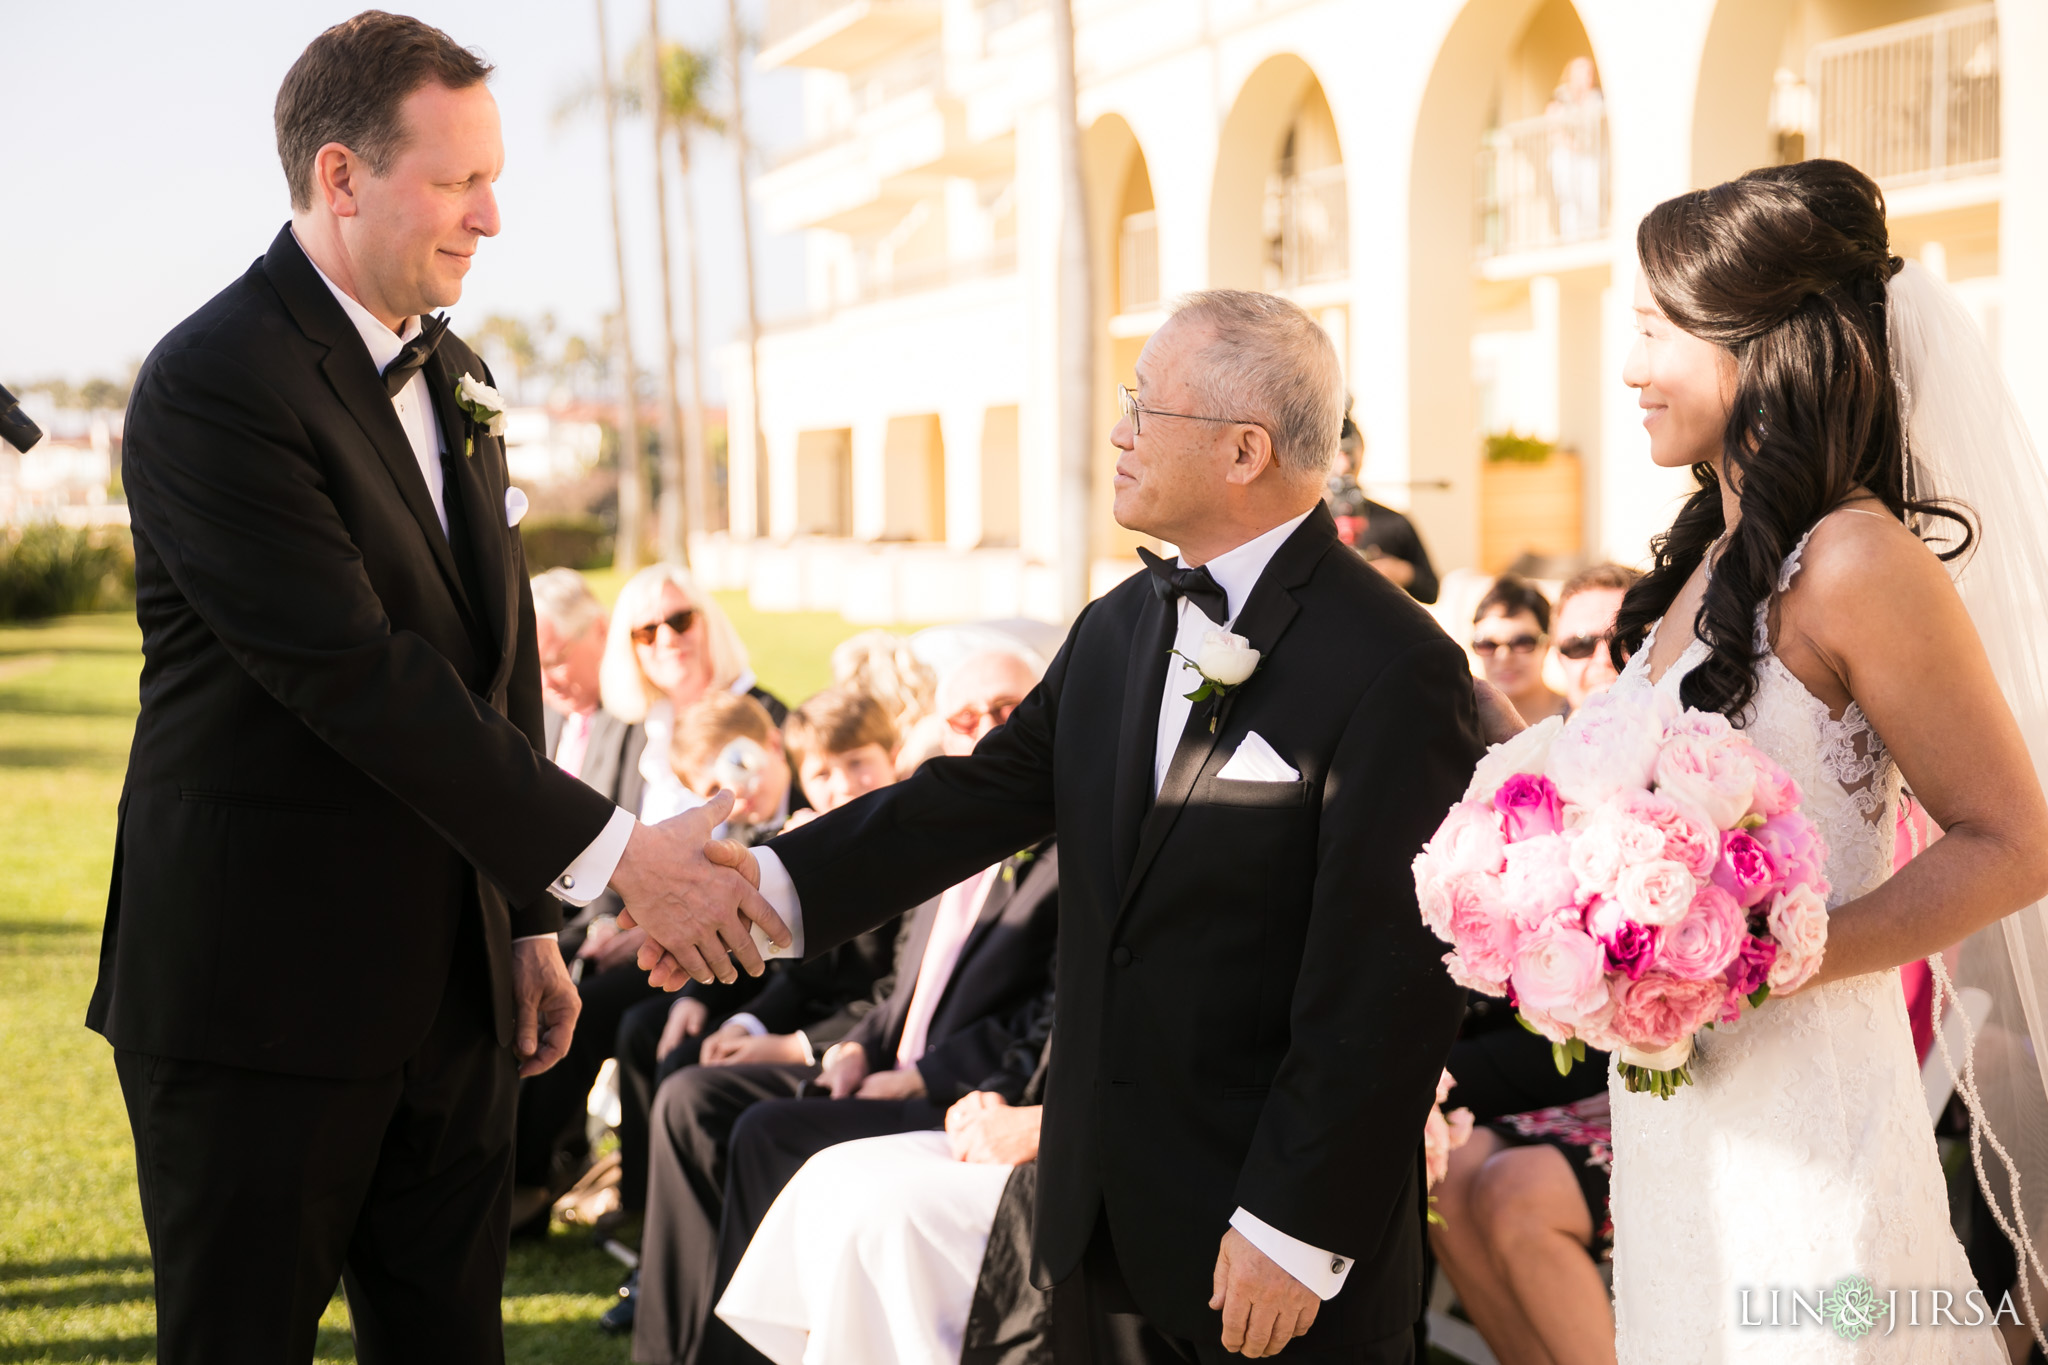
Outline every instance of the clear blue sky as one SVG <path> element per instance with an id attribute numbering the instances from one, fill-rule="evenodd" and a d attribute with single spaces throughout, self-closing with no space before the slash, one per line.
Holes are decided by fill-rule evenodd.
<path id="1" fill-rule="evenodd" d="M 120 374 L 174 324 L 247 268 L 290 214 L 275 150 L 270 112 L 282 75 L 313 35 L 368 6 L 361 0 L 0 0 L 0 377 L 0 383 Z M 442 28 L 498 65 L 492 86 L 503 115 L 508 161 L 499 185 L 504 231 L 485 243 L 453 318 L 459 332 L 494 311 L 533 317 L 550 310 L 562 325 L 595 338 L 597 319 L 616 305 L 600 118 L 594 111 L 558 127 L 554 113 L 567 96 L 595 80 L 597 48 L 593 0 L 383 0 Z M 707 142 L 697 149 L 696 191 L 703 235 L 706 335 L 714 347 L 733 337 L 742 321 L 736 176 L 726 147 Z M 645 125 L 622 123 L 621 153 L 638 358 L 644 367 L 659 354 L 650 153 Z M 793 75 L 776 72 L 749 79 L 750 127 L 768 153 L 801 138 L 799 91 Z M 801 253 L 794 238 L 762 243 L 762 298 L 769 317 L 802 305 Z M 700 45 L 723 40 L 724 0 L 665 0 L 664 33 Z M 648 0 L 606 0 L 615 60 L 648 29 Z M 761 0 L 746 0 L 742 13 L 757 26 Z"/>

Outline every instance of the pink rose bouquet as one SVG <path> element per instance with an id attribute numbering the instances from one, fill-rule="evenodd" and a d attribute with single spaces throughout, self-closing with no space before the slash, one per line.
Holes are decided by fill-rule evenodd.
<path id="1" fill-rule="evenodd" d="M 1628 1089 L 1668 1096 L 1688 1082 L 1694 1034 L 1805 984 L 1818 968 L 1826 943 L 1826 850 L 1793 779 L 1720 715 L 1677 708 L 1648 691 L 1595 696 L 1567 721 L 1549 720 L 1496 747 L 1478 765 L 1470 788 L 1413 864 L 1426 925 L 1454 949 L 1443 960 L 1460 984 L 1513 1001 L 1523 1025 L 1549 1039 L 1560 1072 L 1594 1048 L 1615 1052 Z"/>

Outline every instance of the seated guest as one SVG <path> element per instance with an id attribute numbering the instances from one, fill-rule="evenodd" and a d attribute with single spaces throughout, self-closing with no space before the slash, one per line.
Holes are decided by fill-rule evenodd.
<path id="1" fill-rule="evenodd" d="M 1570 708 L 1580 707 L 1589 696 L 1605 691 L 1619 676 L 1610 651 L 1614 621 L 1625 593 L 1639 575 L 1634 571 L 1618 564 L 1604 563 L 1585 568 L 1567 580 L 1561 589 L 1554 615 L 1553 647 L 1565 682 L 1565 696 Z"/>
<path id="2" fill-rule="evenodd" d="M 659 1085 L 677 1070 L 703 1059 L 723 1066 L 746 1062 L 805 1062 L 847 1032 L 894 960 L 894 938 L 879 932 L 801 966 L 778 958 L 761 979 L 742 976 L 732 984 L 688 982 L 674 999 L 661 995 L 628 1011 L 617 1027 L 616 1052 L 620 1069 L 621 1216 L 613 1221 L 627 1228 L 645 1207 L 648 1160 L 648 1111 Z M 864 695 L 835 688 L 814 695 L 787 718 L 783 740 L 807 805 L 825 812 L 895 779 L 893 761 L 900 737 L 881 706 Z"/>
<path id="3" fill-rule="evenodd" d="M 1471 649 L 1479 659 L 1487 680 L 1510 700 L 1525 721 L 1532 724 L 1570 710 L 1565 698 L 1550 689 L 1543 680 L 1544 648 L 1549 640 L 1551 604 L 1536 587 L 1514 575 L 1502 575 L 1481 600 L 1475 612 Z"/>
<path id="4" fill-rule="evenodd" d="M 564 957 L 581 963 L 578 988 L 583 1007 L 568 1053 L 550 1070 L 520 1082 L 516 1134 L 513 1228 L 545 1233 L 548 1207 L 588 1158 L 584 1119 L 587 1094 L 612 1046 L 620 1019 L 632 1005 L 663 994 L 649 985 L 634 961 L 644 934 L 615 932 L 618 898 L 609 891 L 582 911 L 571 914 L 559 936 Z M 601 708 L 599 674 L 608 624 L 607 613 L 582 576 L 569 568 L 554 568 L 532 579 L 548 758 L 621 806 L 638 809 L 643 781 L 638 766 L 647 735 L 641 725 L 625 723 Z"/>
<path id="5" fill-rule="evenodd" d="M 729 1139 L 751 1109 L 765 1105 L 776 1112 L 761 1128 L 761 1148 L 779 1173 L 737 1233 L 733 1260 L 776 1190 L 814 1151 L 853 1138 L 939 1127 L 946 1109 L 995 1068 L 1012 1041 L 1010 1023 L 1047 985 L 1057 922 L 1057 862 L 1050 842 L 1010 857 L 949 889 L 914 911 L 890 996 L 815 1066 L 791 1064 L 686 1067 L 664 1083 L 654 1103 L 645 1230 L 642 1237 L 633 1355 L 642 1362 L 695 1362 L 711 1325 Z M 971 729 L 948 725 L 948 752 L 962 755 L 1004 720 L 1037 679 L 1015 654 L 983 654 L 964 662 L 941 686 L 942 711 L 950 717 L 976 716 Z M 830 1099 L 796 1100 L 814 1086 L 828 1091 Z"/>
<path id="6" fill-rule="evenodd" d="M 886 710 L 899 735 L 899 776 L 907 777 L 924 759 L 942 752 L 941 720 L 936 714 L 936 676 L 931 666 L 919 659 L 903 636 L 884 630 L 869 630 L 851 637 L 833 649 L 831 660 L 834 687 L 861 692 L 875 699 Z"/>
<path id="7" fill-rule="evenodd" d="M 863 1139 L 836 1145 L 811 1157 L 776 1197 L 733 1272 L 716 1310 L 720 1319 L 774 1363 L 895 1361 L 935 1365 L 1051 1365 L 1050 1295 L 1032 1286 L 1029 1273 L 1041 1107 L 1053 1014 L 1050 989 L 1017 1024 L 1018 1038 L 999 1069 L 947 1111 L 945 1129 Z M 750 1157 L 744 1129 L 734 1140 L 735 1187 Z"/>
<path id="8" fill-rule="evenodd" d="M 665 819 L 697 804 L 670 767 L 667 754 L 677 713 L 710 693 L 750 696 L 762 705 L 777 726 L 787 717 L 787 706 L 757 685 L 743 642 L 710 595 L 700 590 L 684 567 L 660 562 L 638 572 L 622 586 L 611 621 L 600 669 L 603 708 L 621 721 L 647 726 L 648 744 L 640 764 L 646 787 L 636 813 L 648 823 Z"/>
<path id="9" fill-rule="evenodd" d="M 680 711 L 668 748 L 671 772 L 697 801 L 707 801 L 722 791 L 731 790 L 736 802 L 719 835 L 750 844 L 764 841 L 782 828 L 793 807 L 805 804 L 799 792 L 792 801 L 792 774 L 780 731 L 766 709 L 751 697 L 713 692 Z"/>

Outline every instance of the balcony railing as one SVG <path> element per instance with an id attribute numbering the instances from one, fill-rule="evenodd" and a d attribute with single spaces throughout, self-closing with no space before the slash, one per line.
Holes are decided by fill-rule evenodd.
<path id="1" fill-rule="evenodd" d="M 882 271 L 865 262 L 857 274 L 851 294 L 820 307 L 769 322 L 765 331 L 788 331 L 825 321 L 843 310 L 885 300 L 926 293 L 977 280 L 1014 275 L 1018 264 L 1015 238 L 997 240 L 988 252 L 976 257 L 933 259 L 904 263 Z"/>
<path id="2" fill-rule="evenodd" d="M 1815 46 L 1809 57 L 1808 80 L 1816 95 L 1818 122 L 1815 155 L 1848 161 L 1882 182 L 1899 185 L 1943 180 L 1996 171 L 2000 154 L 2000 65 L 1996 5 L 1986 4 L 1881 28 Z"/>
<path id="3" fill-rule="evenodd" d="M 1141 312 L 1155 307 L 1160 300 L 1157 214 L 1152 210 L 1126 216 L 1122 221 L 1119 241 L 1118 312 L 1126 314 Z"/>
<path id="4" fill-rule="evenodd" d="M 1269 264 L 1278 288 L 1292 288 L 1319 281 L 1342 278 L 1348 273 L 1348 209 L 1344 166 L 1336 164 L 1279 179 L 1269 194 L 1267 207 Z"/>
<path id="5" fill-rule="evenodd" d="M 1598 106 L 1516 121 L 1485 133 L 1477 162 L 1477 250 L 1483 258 L 1595 240 L 1607 234 L 1609 218 L 1609 162 L 1605 113 Z"/>
<path id="6" fill-rule="evenodd" d="M 849 70 L 878 59 L 902 43 L 939 32 L 941 21 L 941 0 L 768 0 L 761 45 L 764 62 Z"/>

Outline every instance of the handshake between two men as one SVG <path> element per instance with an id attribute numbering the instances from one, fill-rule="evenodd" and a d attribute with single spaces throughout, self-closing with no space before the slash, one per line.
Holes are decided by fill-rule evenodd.
<path id="1" fill-rule="evenodd" d="M 636 825 L 610 883 L 626 904 L 620 927 L 640 926 L 647 933 L 637 961 L 653 985 L 673 992 L 687 980 L 733 982 L 741 969 L 758 977 L 766 964 L 754 929 L 779 951 L 792 947 L 791 931 L 759 890 L 759 870 L 751 851 L 737 841 L 712 837 L 730 813 L 735 797 L 726 790 L 699 807 L 656 825 Z"/>

